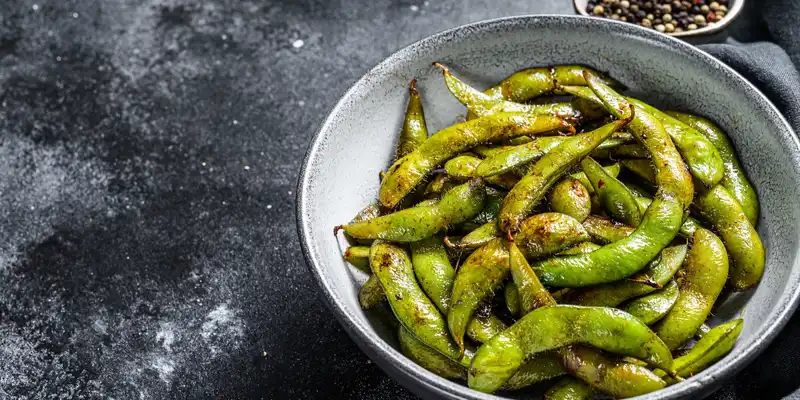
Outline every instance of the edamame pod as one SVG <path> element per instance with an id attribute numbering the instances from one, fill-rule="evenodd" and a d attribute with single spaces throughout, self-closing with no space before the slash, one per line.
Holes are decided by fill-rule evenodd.
<path id="1" fill-rule="evenodd" d="M 448 247 L 465 250 L 470 250 L 479 248 L 500 236 L 501 233 L 498 228 L 495 220 L 493 220 L 477 228 L 461 238 L 461 240 L 456 243 L 451 243 L 446 237 L 445 242 Z"/>
<path id="2" fill-rule="evenodd" d="M 483 345 L 477 350 L 469 369 L 468 381 L 469 387 L 482 392 L 492 392 L 500 388 L 523 363 L 525 359 L 537 353 L 573 344 L 584 343 L 612 353 L 634 357 L 642 360 L 653 366 L 671 371 L 672 358 L 668 348 L 664 344 L 649 328 L 628 314 L 611 308 L 557 305 L 532 310 L 512 326 Z"/>
<path id="3" fill-rule="evenodd" d="M 683 263 L 687 253 L 687 245 L 678 245 L 665 248 L 659 257 L 650 263 L 646 268 L 629 279 L 596 286 L 578 291 L 569 296 L 567 303 L 589 306 L 598 306 L 615 307 L 627 300 L 654 292 L 657 286 L 665 285 L 671 280 Z M 648 281 L 652 283 L 642 283 Z"/>
<path id="4" fill-rule="evenodd" d="M 483 209 L 473 218 L 462 225 L 462 228 L 466 230 L 473 230 L 486 223 L 495 221 L 496 218 L 503 199 L 507 192 L 496 189 L 492 187 L 487 187 L 486 190 L 487 198 Z"/>
<path id="5" fill-rule="evenodd" d="M 647 113 L 636 110 L 630 129 L 639 142 L 647 148 L 658 170 L 657 175 L 658 191 L 653 202 L 643 216 L 642 222 L 631 235 L 588 254 L 555 257 L 535 263 L 532 267 L 544 284 L 561 287 L 578 287 L 616 281 L 627 277 L 641 270 L 665 247 L 675 238 L 682 224 L 684 213 L 692 201 L 693 183 L 677 151 L 660 123 Z M 592 89 L 602 100 L 611 113 L 618 117 L 630 117 L 634 112 L 624 98 L 595 78 L 587 75 L 587 81 Z"/>
<path id="6" fill-rule="evenodd" d="M 442 237 L 435 236 L 410 245 L 412 263 L 415 275 L 420 286 L 427 295 L 445 316 L 449 310 L 452 288 L 456 273 L 450 262 L 447 252 L 443 245 Z M 491 315 L 486 318 L 473 318 L 467 329 L 467 335 L 477 342 L 483 342 L 488 340 L 496 334 L 506 329 L 506 325 L 495 316 Z"/>
<path id="7" fill-rule="evenodd" d="M 483 209 L 486 195 L 484 186 L 480 181 L 476 180 L 458 186 L 447 192 L 437 204 L 433 206 L 409 208 L 399 211 L 364 222 L 345 225 L 340 228 L 355 238 L 368 239 L 380 239 L 401 242 L 412 242 L 427 238 L 446 228 L 450 225 L 456 225 L 468 220 L 473 217 Z"/>
<path id="8" fill-rule="evenodd" d="M 637 226 L 641 223 L 642 215 L 633 194 L 618 180 L 606 172 L 602 166 L 590 157 L 586 157 L 581 162 L 581 167 L 583 171 L 587 176 L 592 185 L 600 203 L 609 214 L 614 218 L 622 222 L 630 225 Z"/>
<path id="9" fill-rule="evenodd" d="M 505 301 L 507 308 L 511 315 L 518 318 L 521 313 L 520 296 L 516 283 L 512 281 L 505 284 L 504 295 Z"/>
<path id="10" fill-rule="evenodd" d="M 526 258 L 531 259 L 543 258 L 563 251 L 581 242 L 589 240 L 589 234 L 579 221 L 565 214 L 549 212 L 535 215 L 527 219 L 520 224 L 518 233 L 514 236 L 514 240 Z"/>
<path id="11" fill-rule="evenodd" d="M 591 242 L 582 242 L 558 254 L 563 255 L 579 254 L 588 253 L 594 251 L 602 247 L 601 246 Z"/>
<path id="12" fill-rule="evenodd" d="M 687 354 L 675 359 L 673 366 L 678 376 L 684 377 L 688 377 L 700 372 L 723 357 L 731 351 L 743 328 L 743 319 L 737 319 L 713 328 L 697 342 Z"/>
<path id="13" fill-rule="evenodd" d="M 518 112 L 532 114 L 554 115 L 567 120 L 576 121 L 581 118 L 581 112 L 569 103 L 545 104 L 530 104 L 518 103 L 500 98 L 495 98 L 468 85 L 452 75 L 446 67 L 438 62 L 434 62 L 433 65 L 441 69 L 445 79 L 446 86 L 452 95 L 468 108 L 471 113 L 470 117 L 476 116 L 482 117 L 499 112 Z"/>
<path id="14" fill-rule="evenodd" d="M 416 88 L 416 78 L 409 84 L 409 99 L 406 111 L 403 128 L 399 139 L 397 151 L 397 159 L 401 158 L 414 150 L 422 144 L 428 137 L 427 126 L 425 120 L 424 113 L 419 93 Z"/>
<path id="15" fill-rule="evenodd" d="M 495 239 L 471 254 L 459 268 L 456 275 L 451 296 L 451 306 L 447 316 L 447 321 L 450 333 L 460 349 L 464 347 L 464 335 L 470 320 L 482 302 L 489 298 L 503 283 L 505 279 L 509 274 L 508 252 L 502 239 Z"/>
<path id="16" fill-rule="evenodd" d="M 418 339 L 433 349 L 454 360 L 458 360 L 463 353 L 453 342 L 448 335 L 445 320 L 417 283 L 411 262 L 405 250 L 398 246 L 387 242 L 377 241 L 372 245 L 370 259 L 373 276 L 377 278 L 385 293 L 390 306 L 398 321 Z"/>
<path id="17" fill-rule="evenodd" d="M 607 218 L 591 215 L 583 221 L 583 226 L 593 241 L 602 244 L 607 244 L 619 241 L 631 235 L 635 230 L 635 228 L 615 222 Z"/>
<path id="18" fill-rule="evenodd" d="M 494 98 L 503 99 L 518 102 L 525 102 L 541 95 L 551 93 L 564 94 L 559 88 L 560 84 L 574 86 L 587 85 L 583 72 L 590 71 L 605 80 L 611 86 L 619 85 L 609 78 L 587 67 L 579 65 L 561 65 L 552 67 L 529 68 L 515 73 L 506 78 L 498 85 L 489 89 L 484 92 Z"/>
<path id="19" fill-rule="evenodd" d="M 674 281 L 672 281 L 662 289 L 652 294 L 630 301 L 621 309 L 636 317 L 645 324 L 651 325 L 663 318 L 673 307 L 678 299 L 679 293 L 678 284 Z"/>
<path id="20" fill-rule="evenodd" d="M 551 386 L 544 394 L 544 400 L 591 400 L 595 394 L 593 388 L 582 381 L 572 377 L 565 377 L 558 380 L 555 385 Z"/>
<path id="21" fill-rule="evenodd" d="M 570 174 L 569 176 L 577 180 L 586 187 L 590 194 L 594 194 L 595 193 L 591 183 L 585 173 L 580 171 Z M 621 170 L 621 167 L 619 163 L 615 163 L 603 167 L 606 173 L 616 178 L 618 177 Z"/>
<path id="22" fill-rule="evenodd" d="M 558 356 L 553 352 L 545 352 L 535 355 L 533 359 L 522 365 L 508 381 L 504 384 L 503 389 L 508 390 L 518 390 L 543 381 L 564 375 L 566 372 Z"/>
<path id="23" fill-rule="evenodd" d="M 694 235 L 692 245 L 684 265 L 685 275 L 680 283 L 679 296 L 675 305 L 669 313 L 658 323 L 654 329 L 659 336 L 671 350 L 677 349 L 691 339 L 706 319 L 710 312 L 713 305 L 723 288 L 728 277 L 728 258 L 722 241 L 711 232 L 705 229 L 698 229 Z"/>
<path id="24" fill-rule="evenodd" d="M 483 160 L 476 157 L 461 155 L 448 160 L 445 164 L 444 168 L 446 173 L 451 176 L 460 179 L 478 178 L 477 169 Z M 484 177 L 487 183 L 495 185 L 505 189 L 511 189 L 520 179 L 515 175 L 507 172 L 506 174 Z"/>
<path id="25" fill-rule="evenodd" d="M 667 114 L 689 125 L 704 135 L 717 149 L 722 159 L 725 172 L 720 184 L 727 189 L 740 204 L 749 221 L 755 226 L 758 218 L 759 208 L 757 193 L 747 178 L 739 162 L 733 146 L 726 134 L 709 120 L 701 117 L 669 110 Z"/>
<path id="26" fill-rule="evenodd" d="M 384 301 L 386 297 L 385 293 L 378 279 L 372 274 L 362 286 L 359 292 L 359 303 L 362 309 L 368 310 Z"/>
<path id="27" fill-rule="evenodd" d="M 381 209 L 378 202 L 374 201 L 361 210 L 350 222 L 351 224 L 356 223 L 363 222 L 379 217 L 381 214 Z M 357 244 L 370 245 L 372 242 L 372 240 L 361 240 L 352 238 L 349 234 L 345 233 L 346 238 L 350 244 Z"/>
<path id="28" fill-rule="evenodd" d="M 599 148 L 590 155 L 595 158 L 609 159 L 630 158 L 649 158 L 649 154 L 645 148 L 639 144 L 622 144 L 624 145 L 605 147 Z"/>
<path id="29" fill-rule="evenodd" d="M 590 194 L 587 188 L 579 181 L 571 177 L 566 177 L 554 185 L 548 196 L 551 210 L 558 213 L 562 213 L 570 216 L 582 223 L 589 215 L 591 211 L 591 205 Z"/>
<path id="30" fill-rule="evenodd" d="M 700 222 L 690 216 L 686 216 L 684 221 L 679 232 L 680 235 L 687 238 L 691 238 L 696 230 L 701 227 Z M 652 198 L 636 195 L 635 196 L 636 201 L 641 211 L 645 212 L 646 210 L 652 202 Z"/>
<path id="31" fill-rule="evenodd" d="M 537 138 L 525 144 L 512 147 L 489 156 L 478 165 L 477 171 L 477 175 L 483 177 L 489 177 L 513 171 L 518 168 L 534 161 L 538 159 L 570 138 L 567 136 L 548 136 Z"/>
<path id="32" fill-rule="evenodd" d="M 694 206 L 699 215 L 713 226 L 720 236 L 725 244 L 730 261 L 730 284 L 734 291 L 744 291 L 756 285 L 760 280 L 763 274 L 765 262 L 765 251 L 761 240 L 756 230 L 750 222 L 736 199 L 720 184 L 708 190 L 698 190 Z"/>
<path id="33" fill-rule="evenodd" d="M 443 172 L 435 175 L 431 181 L 427 185 L 423 193 L 423 197 L 430 199 L 438 199 L 443 194 L 457 186 L 460 182 L 458 180 Z"/>
<path id="34" fill-rule="evenodd" d="M 613 359 L 593 349 L 580 345 L 570 346 L 570 351 L 563 351 L 559 353 L 568 372 L 595 388 L 616 398 L 624 398 L 638 396 L 664 388 L 667 384 L 663 380 L 646 367 Z"/>
<path id="35" fill-rule="evenodd" d="M 537 308 L 555 305 L 555 301 L 547 290 L 540 282 L 530 267 L 525 257 L 514 242 L 509 242 L 509 261 L 512 278 L 518 292 L 518 299 L 520 310 L 519 315 L 524 315 Z"/>
<path id="36" fill-rule="evenodd" d="M 495 142 L 526 134 L 538 134 L 573 128 L 568 123 L 556 117 L 548 116 L 533 116 L 517 113 L 500 113 L 458 124 L 441 130 L 430 137 L 420 147 L 394 163 L 389 169 L 381 184 L 379 195 L 382 206 L 393 208 L 434 169 L 457 154 L 484 143 Z"/>
<path id="37" fill-rule="evenodd" d="M 501 229 L 505 232 L 513 232 L 517 231 L 521 222 L 528 216 L 554 183 L 572 167 L 613 133 L 626 125 L 631 119 L 611 123 L 591 132 L 571 137 L 566 141 L 539 159 L 530 169 L 527 175 L 520 180 L 511 190 L 503 201 L 498 217 Z"/>
<path id="38" fill-rule="evenodd" d="M 398 339 L 402 353 L 417 364 L 439 376 L 449 379 L 462 379 L 466 377 L 466 369 L 460 364 L 444 356 L 431 348 L 413 336 L 406 328 L 401 325 L 398 329 Z"/>
<path id="39" fill-rule="evenodd" d="M 369 254 L 370 248 L 367 246 L 349 246 L 346 250 L 344 254 L 344 259 L 349 263 L 358 269 L 366 272 L 370 272 L 369 259 Z"/>

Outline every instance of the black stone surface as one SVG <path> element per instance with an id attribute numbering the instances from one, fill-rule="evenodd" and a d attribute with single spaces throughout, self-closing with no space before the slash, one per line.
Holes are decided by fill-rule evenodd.
<path id="1" fill-rule="evenodd" d="M 409 399 L 414 398 L 367 360 L 328 313 L 307 273 L 297 242 L 293 207 L 298 169 L 315 127 L 347 87 L 373 65 L 398 48 L 442 29 L 486 18 L 525 13 L 573 13 L 569 0 L 359 1 L 119 0 L 115 1 L 9 0 L 0 3 L 0 312 L 0 398 L 113 398 L 117 399 L 288 398 Z M 790 393 L 798 386 L 797 346 L 788 334 L 715 398 L 776 398 Z M 757 38 L 756 22 L 744 20 L 740 34 Z"/>

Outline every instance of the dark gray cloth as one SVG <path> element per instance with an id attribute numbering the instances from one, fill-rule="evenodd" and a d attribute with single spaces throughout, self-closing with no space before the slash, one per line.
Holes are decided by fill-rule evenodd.
<path id="1" fill-rule="evenodd" d="M 797 70 L 800 65 L 800 29 L 797 24 L 800 19 L 800 3 L 792 0 L 766 0 L 760 6 L 761 18 L 773 42 L 738 43 L 731 40 L 727 43 L 704 45 L 700 47 L 738 71 L 763 92 L 779 108 L 796 132 L 800 132 L 800 75 Z M 797 356 L 800 352 L 800 313 L 796 313 L 773 343 L 760 357 L 719 393 L 719 397 L 732 399 L 745 398 L 761 398 L 764 393 L 791 398 L 800 398 L 800 392 L 793 381 L 797 374 Z"/>

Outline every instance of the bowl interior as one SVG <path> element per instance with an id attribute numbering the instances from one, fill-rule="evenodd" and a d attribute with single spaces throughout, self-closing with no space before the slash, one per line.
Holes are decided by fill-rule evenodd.
<path id="1" fill-rule="evenodd" d="M 443 62 L 460 78 L 482 89 L 525 67 L 570 63 L 585 64 L 609 73 L 630 88 L 628 92 L 658 106 L 694 112 L 712 119 L 730 135 L 747 173 L 757 189 L 762 207 L 758 229 L 767 250 L 766 276 L 755 291 L 728 297 L 714 312 L 714 323 L 742 316 L 745 320 L 744 330 L 733 352 L 713 367 L 687 381 L 656 393 L 651 398 L 669 398 L 690 394 L 706 394 L 731 370 L 739 369 L 762 349 L 794 306 L 800 275 L 798 248 L 800 212 L 800 148 L 790 128 L 773 107 L 743 79 L 688 45 L 632 25 L 573 17 L 537 16 L 488 21 L 452 30 L 427 39 L 398 52 L 358 81 L 330 114 L 311 147 L 300 183 L 298 210 L 300 230 L 308 261 L 332 308 L 357 343 L 380 364 L 407 384 L 470 398 L 482 397 L 459 384 L 443 380 L 413 365 L 403 364 L 406 359 L 389 345 L 395 345 L 394 331 L 381 315 L 366 315 L 358 306 L 358 287 L 367 277 L 341 260 L 347 242 L 331 233 L 334 226 L 350 220 L 361 209 L 376 198 L 379 185 L 378 174 L 391 164 L 407 98 L 407 84 L 417 77 L 431 133 L 450 125 L 466 111 L 447 91 L 439 71 L 430 66 L 433 61 Z"/>

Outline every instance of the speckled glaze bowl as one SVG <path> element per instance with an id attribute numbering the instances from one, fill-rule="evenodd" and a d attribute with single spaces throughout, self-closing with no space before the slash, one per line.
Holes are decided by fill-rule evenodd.
<path id="1" fill-rule="evenodd" d="M 411 390 L 423 396 L 462 399 L 493 399 L 501 397 L 478 393 L 457 382 L 442 379 L 409 361 L 397 350 L 395 332 L 384 313 L 368 314 L 360 309 L 357 297 L 359 285 L 367 277 L 341 260 L 346 243 L 333 235 L 333 226 L 346 222 L 378 195 L 378 172 L 391 165 L 407 99 L 407 85 L 412 78 L 418 78 L 430 131 L 436 131 L 453 123 L 457 115 L 464 115 L 464 108 L 448 93 L 440 73 L 431 67 L 433 60 L 445 63 L 461 78 L 474 85 L 487 87 L 513 72 L 526 67 L 565 63 L 582 63 L 610 73 L 629 87 L 629 92 L 659 106 L 696 112 L 712 119 L 731 136 L 747 173 L 758 191 L 762 209 L 757 227 L 767 250 L 766 274 L 756 290 L 726 298 L 714 311 L 714 324 L 741 316 L 745 321 L 744 329 L 734 350 L 718 363 L 686 381 L 640 398 L 655 399 L 699 398 L 713 392 L 722 381 L 733 376 L 768 345 L 795 309 L 800 281 L 800 201 L 800 142 L 774 106 L 740 75 L 707 54 L 679 40 L 634 25 L 575 16 L 526 16 L 486 21 L 459 27 L 421 40 L 390 56 L 353 85 L 325 119 L 309 148 L 298 185 L 297 222 L 303 250 L 311 272 L 329 306 L 353 339 L 379 366 Z M 530 397 L 530 393 L 502 393 L 505 397 Z"/>

